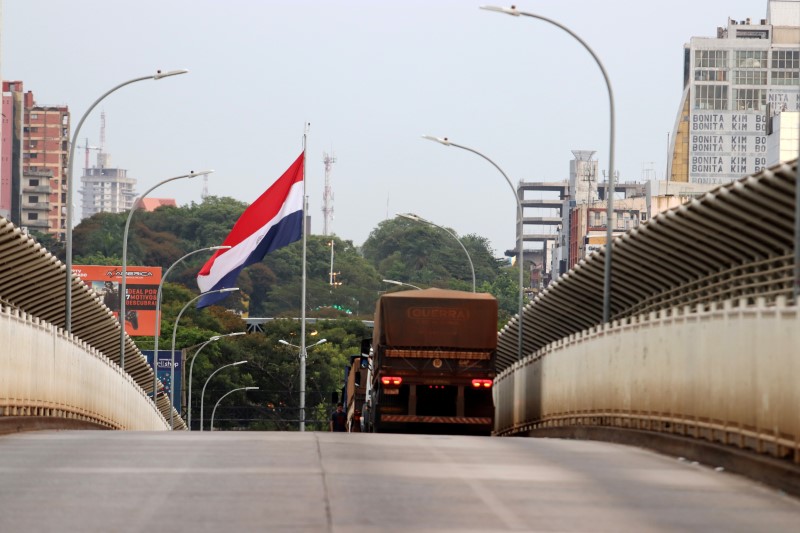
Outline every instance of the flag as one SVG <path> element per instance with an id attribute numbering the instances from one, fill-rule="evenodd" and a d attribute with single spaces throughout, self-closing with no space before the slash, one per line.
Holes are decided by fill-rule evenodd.
<path id="1" fill-rule="evenodd" d="M 233 287 L 240 272 L 244 267 L 261 261 L 267 253 L 296 241 L 302 237 L 303 219 L 303 184 L 304 152 L 275 183 L 244 211 L 223 243 L 231 248 L 217 251 L 202 268 L 197 276 L 197 283 L 202 293 L 214 290 Z M 203 296 L 198 300 L 197 308 L 209 306 L 225 298 L 230 293 L 216 293 Z"/>

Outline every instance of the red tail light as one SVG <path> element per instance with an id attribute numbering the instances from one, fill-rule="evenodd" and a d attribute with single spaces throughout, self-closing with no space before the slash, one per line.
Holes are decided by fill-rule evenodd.
<path id="1" fill-rule="evenodd" d="M 390 385 L 399 386 L 402 382 L 402 377 L 392 376 L 385 376 L 381 378 L 381 381 L 383 385 Z"/>
<path id="2" fill-rule="evenodd" d="M 488 388 L 492 387 L 492 380 L 486 379 L 474 379 L 473 378 L 472 383 L 473 388 Z"/>

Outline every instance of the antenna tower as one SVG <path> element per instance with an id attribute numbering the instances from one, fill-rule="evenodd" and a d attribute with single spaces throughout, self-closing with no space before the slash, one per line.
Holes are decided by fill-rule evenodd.
<path id="1" fill-rule="evenodd" d="M 323 161 L 325 168 L 325 181 L 322 210 L 324 217 L 323 235 L 328 237 L 332 232 L 333 210 L 333 194 L 330 182 L 330 176 L 333 164 L 336 160 L 335 156 L 324 152 L 323 155 Z"/>

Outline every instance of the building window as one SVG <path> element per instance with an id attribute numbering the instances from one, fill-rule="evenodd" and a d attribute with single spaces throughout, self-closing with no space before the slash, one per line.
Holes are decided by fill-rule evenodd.
<path id="1" fill-rule="evenodd" d="M 735 110 L 761 110 L 766 108 L 766 90 L 762 89 L 734 89 L 734 102 Z"/>
<path id="2" fill-rule="evenodd" d="M 735 68 L 767 68 L 767 56 L 768 52 L 765 50 L 741 50 L 736 51 L 735 62 Z"/>
<path id="3" fill-rule="evenodd" d="M 774 85 L 800 85 L 800 72 L 796 71 L 771 71 L 771 83 Z"/>
<path id="4" fill-rule="evenodd" d="M 697 85 L 695 88 L 694 109 L 699 110 L 728 110 L 728 87 L 725 85 Z"/>
<path id="5" fill-rule="evenodd" d="M 695 68 L 702 68 L 723 69 L 727 67 L 727 51 L 723 50 L 695 50 Z"/>
<path id="6" fill-rule="evenodd" d="M 727 81 L 727 71 L 722 70 L 695 69 L 695 81 Z"/>
<path id="7" fill-rule="evenodd" d="M 29 221 L 33 221 L 38 220 L 38 213 L 34 212 L 31 212 L 27 213 L 27 218 Z"/>
<path id="8" fill-rule="evenodd" d="M 29 185 L 32 187 L 36 187 L 39 186 L 39 180 L 37 179 L 30 179 L 29 181 Z"/>
<path id="9" fill-rule="evenodd" d="M 772 67 L 771 78 L 772 85 L 800 85 L 800 51 L 784 50 L 772 50 L 771 67 Z"/>
<path id="10" fill-rule="evenodd" d="M 29 196 L 29 203 L 34 204 L 38 203 L 39 199 L 38 200 L 38 196 Z"/>
<path id="11" fill-rule="evenodd" d="M 735 70 L 735 76 L 734 83 L 738 85 L 767 85 L 767 70 Z"/>
<path id="12" fill-rule="evenodd" d="M 38 114 L 34 113 L 32 113 L 29 118 L 32 120 L 38 119 Z"/>
<path id="13" fill-rule="evenodd" d="M 772 69 L 793 69 L 795 70 L 800 69 L 800 51 L 794 50 L 773 50 L 771 64 Z"/>

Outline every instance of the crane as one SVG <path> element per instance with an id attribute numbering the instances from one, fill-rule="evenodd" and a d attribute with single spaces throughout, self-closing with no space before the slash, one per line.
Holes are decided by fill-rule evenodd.
<path id="1" fill-rule="evenodd" d="M 89 144 L 88 138 L 87 138 L 84 146 L 77 146 L 76 148 L 82 149 L 81 148 L 85 149 L 85 173 L 88 173 L 89 165 L 89 154 L 90 150 L 95 150 L 101 153 L 102 149 L 101 147 L 91 146 Z"/>

